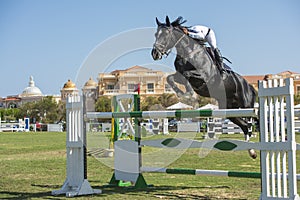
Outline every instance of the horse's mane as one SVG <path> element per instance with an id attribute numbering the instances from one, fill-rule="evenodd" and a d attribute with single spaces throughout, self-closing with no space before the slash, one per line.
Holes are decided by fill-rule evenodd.
<path id="1" fill-rule="evenodd" d="M 187 23 L 187 20 L 184 20 L 182 16 L 180 16 L 175 20 L 172 22 L 170 22 L 168 15 L 166 18 L 166 23 L 159 22 L 157 18 L 156 17 L 156 21 L 158 25 L 158 26 L 165 27 L 173 27 L 178 29 L 182 31 L 183 31 L 184 28 L 188 28 L 190 27 L 182 26 L 182 23 L 183 25 L 186 21 Z"/>
<path id="2" fill-rule="evenodd" d="M 186 20 L 184 20 L 182 16 L 180 16 L 172 22 L 170 22 L 168 15 L 166 18 L 166 23 L 163 23 L 159 22 L 157 18 L 156 19 L 158 26 L 167 27 L 172 27 L 179 31 L 184 32 L 184 29 L 189 28 L 191 27 L 183 26 L 183 24 L 188 21 Z M 204 42 L 202 42 L 203 44 L 201 44 L 201 42 L 200 40 L 193 38 L 190 37 L 190 39 L 192 39 L 196 41 L 197 41 L 196 44 L 203 48 L 204 47 Z M 209 52 L 208 52 L 210 56 L 214 59 L 213 53 Z M 204 49 L 207 51 L 208 51 L 205 47 Z"/>
<path id="3" fill-rule="evenodd" d="M 175 27 L 182 27 L 184 26 L 180 26 L 183 24 L 188 21 L 186 20 L 184 20 L 183 17 L 180 16 L 170 24 Z"/>
<path id="4" fill-rule="evenodd" d="M 181 25 L 183 24 L 188 21 L 186 20 L 184 20 L 183 17 L 179 16 L 178 18 L 171 23 L 172 26 L 181 30 L 182 32 L 184 28 L 189 28 L 189 27 Z"/>

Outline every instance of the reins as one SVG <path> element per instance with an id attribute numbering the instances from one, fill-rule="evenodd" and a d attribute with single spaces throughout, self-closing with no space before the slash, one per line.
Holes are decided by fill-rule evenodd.
<path id="1" fill-rule="evenodd" d="M 178 31 L 177 29 L 173 27 L 171 30 L 171 33 L 169 37 L 168 38 L 167 44 L 165 45 L 160 44 L 162 43 L 156 43 L 156 46 L 160 46 L 163 47 L 164 51 L 166 49 L 172 39 L 173 33 L 173 31 L 174 29 Z M 171 48 L 167 51 L 166 50 L 164 54 L 166 55 L 166 58 L 170 53 L 172 50 L 172 48 L 173 48 L 177 46 L 180 41 L 184 38 L 185 34 L 183 34 L 176 42 L 173 47 Z M 163 55 L 163 54 L 158 48 L 157 50 Z"/>

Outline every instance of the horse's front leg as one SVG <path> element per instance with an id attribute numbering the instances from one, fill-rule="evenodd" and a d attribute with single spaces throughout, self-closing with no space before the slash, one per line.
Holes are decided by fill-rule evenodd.
<path id="1" fill-rule="evenodd" d="M 249 133 L 249 129 L 250 125 L 246 121 L 239 117 L 235 117 L 237 118 L 227 118 L 229 119 L 235 124 L 239 126 L 242 130 L 244 133 L 244 137 L 246 142 L 249 142 L 250 140 L 251 133 Z M 251 158 L 252 157 L 253 159 L 257 158 L 257 154 L 254 149 L 249 149 L 248 152 Z"/>
<path id="2" fill-rule="evenodd" d="M 179 73 L 177 72 L 168 76 L 167 77 L 167 82 L 170 86 L 175 92 L 178 96 L 180 96 L 184 95 L 184 92 L 177 87 L 176 82 L 179 83 L 181 82 L 178 82 L 178 75 Z"/>
<path id="3" fill-rule="evenodd" d="M 181 73 L 177 72 L 173 74 L 172 74 L 167 77 L 167 81 L 168 83 L 176 93 L 178 96 L 182 96 L 186 94 L 191 95 L 193 95 L 194 92 L 192 87 L 188 81 Z M 183 84 L 185 86 L 186 92 L 187 93 L 185 93 L 177 87 L 176 83 Z"/>
<path id="4" fill-rule="evenodd" d="M 190 83 L 184 76 L 180 74 L 182 81 L 181 81 L 184 85 L 186 90 L 186 94 L 191 95 L 195 94 L 194 93 L 194 91 Z"/>

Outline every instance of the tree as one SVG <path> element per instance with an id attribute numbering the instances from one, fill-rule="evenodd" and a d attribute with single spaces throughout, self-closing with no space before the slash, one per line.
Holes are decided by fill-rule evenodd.
<path id="1" fill-rule="evenodd" d="M 37 121 L 45 123 L 57 123 L 65 114 L 65 112 L 62 112 L 58 105 L 54 100 L 52 96 L 47 96 L 42 99 L 42 100 L 35 102 L 29 102 L 22 105 L 19 108 L 20 111 L 18 117 L 19 118 L 29 117 L 31 119 L 31 123 L 33 123 Z"/>
<path id="2" fill-rule="evenodd" d="M 149 96 L 145 97 L 141 97 L 141 110 L 144 111 L 148 111 L 152 109 L 150 108 L 157 104 L 160 104 L 157 97 L 153 96 Z"/>
<path id="3" fill-rule="evenodd" d="M 10 121 L 15 121 L 17 120 L 20 113 L 20 110 L 17 108 L 9 108 L 7 109 L 2 109 L 0 110 L 0 114 L 1 120 Z"/>
<path id="4" fill-rule="evenodd" d="M 105 96 L 101 96 L 97 99 L 95 107 L 96 112 L 110 112 L 112 111 L 111 106 L 111 99 Z"/>
<path id="5" fill-rule="evenodd" d="M 300 104 L 300 94 L 296 94 L 295 96 L 294 94 L 294 103 L 295 105 Z"/>
<path id="6" fill-rule="evenodd" d="M 58 108 L 59 120 L 60 122 L 64 122 L 62 121 L 66 122 L 66 103 L 60 101 L 58 104 Z"/>
<path id="7" fill-rule="evenodd" d="M 59 121 L 59 117 L 58 106 L 56 102 L 54 100 L 52 96 L 47 96 L 42 99 L 42 100 L 37 102 L 36 105 L 36 109 L 39 110 L 40 116 L 43 121 L 43 123 L 56 123 Z"/>
<path id="8" fill-rule="evenodd" d="M 166 108 L 176 103 L 178 103 L 178 99 L 176 95 L 175 94 L 165 93 L 160 96 L 158 98 L 159 103 L 165 108 Z"/>
<path id="9" fill-rule="evenodd" d="M 199 107 L 206 105 L 213 102 L 215 102 L 217 101 L 212 98 L 198 96 L 198 101 Z"/>
<path id="10" fill-rule="evenodd" d="M 19 113 L 18 118 L 21 119 L 25 117 L 29 117 L 32 118 L 37 117 L 37 113 L 35 111 L 34 113 L 34 108 L 35 102 L 28 102 L 24 104 L 22 104 L 19 108 L 20 112 Z"/>

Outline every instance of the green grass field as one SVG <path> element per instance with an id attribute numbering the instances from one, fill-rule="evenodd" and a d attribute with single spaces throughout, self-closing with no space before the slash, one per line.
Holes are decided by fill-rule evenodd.
<path id="1" fill-rule="evenodd" d="M 51 196 L 51 190 L 60 189 L 66 177 L 66 160 L 65 133 L 55 133 L 43 132 L 31 133 L 0 133 L 0 199 L 64 199 L 64 196 Z M 88 178 L 92 186 L 95 188 L 103 190 L 103 194 L 76 198 L 77 199 L 174 199 L 182 198 L 183 199 L 258 199 L 260 194 L 260 179 L 235 178 L 204 176 L 161 174 L 148 173 L 150 174 L 143 174 L 148 184 L 155 185 L 146 189 L 137 191 L 130 188 L 110 188 L 106 187 L 114 171 L 92 156 L 88 156 Z M 237 171 L 246 171 L 259 172 L 259 168 L 260 162 L 259 157 L 255 160 L 251 159 L 246 152 L 231 152 L 211 151 L 206 157 L 199 157 L 199 149 L 192 149 L 187 151 L 173 163 L 168 167 L 172 168 L 215 169 Z M 225 135 L 224 137 L 243 139 L 243 135 Z M 297 155 L 298 166 L 300 166 L 300 152 Z M 297 134 L 297 141 L 300 142 L 300 134 Z M 154 149 L 145 149 L 144 152 L 150 152 Z M 169 157 L 169 155 L 160 154 L 160 157 L 164 156 Z M 91 134 L 90 137 L 102 135 Z M 257 137 L 251 140 L 254 141 L 259 139 Z M 300 167 L 297 170 L 300 174 Z M 298 190 L 300 190 L 299 181 Z"/>

